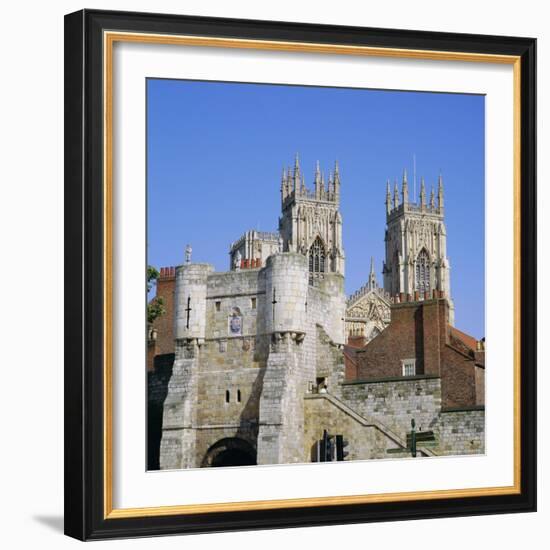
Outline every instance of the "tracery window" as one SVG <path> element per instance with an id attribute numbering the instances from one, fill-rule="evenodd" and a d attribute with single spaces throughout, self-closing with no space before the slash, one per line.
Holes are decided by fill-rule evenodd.
<path id="1" fill-rule="evenodd" d="M 325 266 L 326 256 L 325 249 L 320 237 L 317 237 L 314 242 L 311 246 L 309 252 L 309 272 L 310 276 L 309 279 L 311 285 L 314 280 L 319 278 L 319 274 L 325 272 Z"/>
<path id="2" fill-rule="evenodd" d="M 422 292 L 428 292 L 430 289 L 430 265 L 428 253 L 425 249 L 422 249 L 417 258 L 416 263 L 416 281 L 415 290 Z"/>

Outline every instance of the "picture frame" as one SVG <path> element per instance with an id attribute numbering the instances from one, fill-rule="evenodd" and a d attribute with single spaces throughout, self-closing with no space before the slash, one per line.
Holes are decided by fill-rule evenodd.
<path id="1" fill-rule="evenodd" d="M 537 315 L 536 267 L 536 39 L 412 31 L 140 13 L 84 10 L 65 16 L 65 534 L 83 540 L 273 528 L 536 511 L 536 337 Z M 199 47 L 321 55 L 424 60 L 445 63 L 496 64 L 513 68 L 513 119 L 513 211 L 507 212 L 513 227 L 513 265 L 504 268 L 513 271 L 513 295 L 505 297 L 513 311 L 513 414 L 513 484 L 504 486 L 326 496 L 187 504 L 162 506 L 115 507 L 113 493 L 117 480 L 113 473 L 113 407 L 114 393 L 113 328 L 113 264 L 120 251 L 113 248 L 114 201 L 113 176 L 117 161 L 113 138 L 113 84 L 118 68 L 113 65 L 113 45 L 127 42 Z"/>

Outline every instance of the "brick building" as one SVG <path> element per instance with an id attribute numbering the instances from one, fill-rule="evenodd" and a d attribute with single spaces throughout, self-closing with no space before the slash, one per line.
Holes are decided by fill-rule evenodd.
<path id="1" fill-rule="evenodd" d="M 147 342 L 147 368 L 148 372 L 153 371 L 155 357 L 174 353 L 174 334 L 173 330 L 174 308 L 175 278 L 175 267 L 162 267 L 159 272 L 159 276 L 156 283 L 156 294 L 155 299 L 161 298 L 163 303 L 164 314 L 157 317 L 150 327 Z"/>
<path id="2" fill-rule="evenodd" d="M 482 343 L 451 326 L 449 322 L 449 304 L 446 298 L 436 298 L 391 304 L 391 322 L 383 332 L 363 347 L 348 352 L 352 359 L 346 361 L 346 380 L 362 380 L 407 377 L 436 377 L 441 379 L 442 408 L 464 408 L 484 405 L 484 383 L 485 355 Z"/>

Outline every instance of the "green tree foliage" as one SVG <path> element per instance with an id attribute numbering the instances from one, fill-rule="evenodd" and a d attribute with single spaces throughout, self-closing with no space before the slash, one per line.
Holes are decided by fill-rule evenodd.
<path id="1" fill-rule="evenodd" d="M 156 297 L 150 301 L 147 305 L 147 320 L 149 324 L 153 323 L 156 319 L 165 313 L 164 303 L 162 297 Z M 147 265 L 147 292 L 150 292 L 160 275 L 157 269 L 153 266 Z"/>
<path id="2" fill-rule="evenodd" d="M 148 265 L 147 268 L 147 292 L 150 292 L 153 286 L 156 282 L 160 275 L 159 272 L 154 266 Z"/>
<path id="3" fill-rule="evenodd" d="M 147 319 L 149 324 L 153 323 L 156 319 L 165 313 L 165 310 L 163 301 L 164 300 L 160 297 L 154 299 L 147 304 Z"/>

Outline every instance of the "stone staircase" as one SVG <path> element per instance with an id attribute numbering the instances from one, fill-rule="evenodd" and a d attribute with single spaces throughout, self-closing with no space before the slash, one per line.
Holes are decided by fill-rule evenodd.
<path id="1" fill-rule="evenodd" d="M 410 454 L 410 435 L 408 434 L 406 439 L 404 439 L 382 423 L 374 419 L 369 419 L 359 414 L 353 409 L 334 395 L 327 392 L 328 393 L 310 394 L 304 397 L 309 400 L 314 399 L 324 399 L 360 424 L 365 427 L 371 427 L 378 430 L 399 447 L 395 449 L 390 449 L 386 452 L 396 455 L 406 456 Z M 417 454 L 425 456 L 438 456 L 431 447 L 436 445 L 435 437 L 432 432 L 417 432 Z"/>

